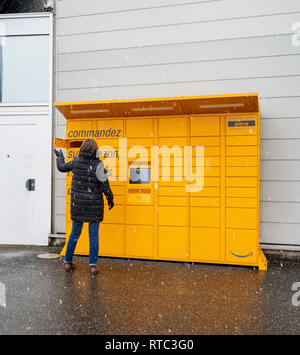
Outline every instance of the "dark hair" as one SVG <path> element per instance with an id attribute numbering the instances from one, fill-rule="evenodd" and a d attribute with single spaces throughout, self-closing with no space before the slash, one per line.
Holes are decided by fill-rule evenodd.
<path id="1" fill-rule="evenodd" d="M 94 139 L 87 139 L 83 141 L 80 148 L 80 152 L 89 152 L 97 154 L 96 153 L 98 149 L 98 146 Z"/>

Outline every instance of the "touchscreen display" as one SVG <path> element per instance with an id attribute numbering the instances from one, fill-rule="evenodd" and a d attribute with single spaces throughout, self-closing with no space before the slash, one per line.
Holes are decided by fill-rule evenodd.
<path id="1" fill-rule="evenodd" d="M 129 183 L 132 184 L 150 184 L 150 168 L 130 168 L 130 178 Z"/>

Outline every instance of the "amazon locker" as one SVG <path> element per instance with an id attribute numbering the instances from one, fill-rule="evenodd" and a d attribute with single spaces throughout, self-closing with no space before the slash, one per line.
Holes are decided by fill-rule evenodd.
<path id="1" fill-rule="evenodd" d="M 115 197 L 115 207 L 109 211 L 105 205 L 104 220 L 100 226 L 99 256 L 118 257 L 256 266 L 261 270 L 267 269 L 267 261 L 259 246 L 259 193 L 260 171 L 260 118 L 258 97 L 256 93 L 231 95 L 182 97 L 126 100 L 56 103 L 56 107 L 68 121 L 66 139 L 55 138 L 55 146 L 66 148 L 66 159 L 71 160 L 77 156 L 82 141 L 87 138 L 95 139 L 99 147 L 99 157 L 106 166 L 111 187 Z M 70 203 L 71 173 L 66 177 L 66 242 L 71 232 Z M 86 224 L 74 253 L 80 255 L 89 255 L 88 229 Z"/>

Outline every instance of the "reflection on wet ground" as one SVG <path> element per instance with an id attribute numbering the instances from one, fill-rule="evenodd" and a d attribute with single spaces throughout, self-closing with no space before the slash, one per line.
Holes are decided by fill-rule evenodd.
<path id="1" fill-rule="evenodd" d="M 247 268 L 200 264 L 104 258 L 99 258 L 100 273 L 94 278 L 90 275 L 87 257 L 74 257 L 77 267 L 75 271 L 68 273 L 62 269 L 62 259 L 40 259 L 36 257 L 43 252 L 60 252 L 55 248 L 0 247 L 0 282 L 5 286 L 6 307 L 0 306 L 0 334 L 197 334 L 300 334 L 300 306 L 293 305 L 292 298 L 295 292 L 292 288 L 293 283 L 300 282 L 300 263 L 283 262 L 270 262 L 266 272 L 251 268 Z"/>

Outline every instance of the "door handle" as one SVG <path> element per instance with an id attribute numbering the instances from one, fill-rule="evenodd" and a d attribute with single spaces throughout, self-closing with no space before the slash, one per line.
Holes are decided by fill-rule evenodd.
<path id="1" fill-rule="evenodd" d="M 33 178 L 29 179 L 26 181 L 26 189 L 29 191 L 35 191 L 35 179 L 31 179 Z"/>

